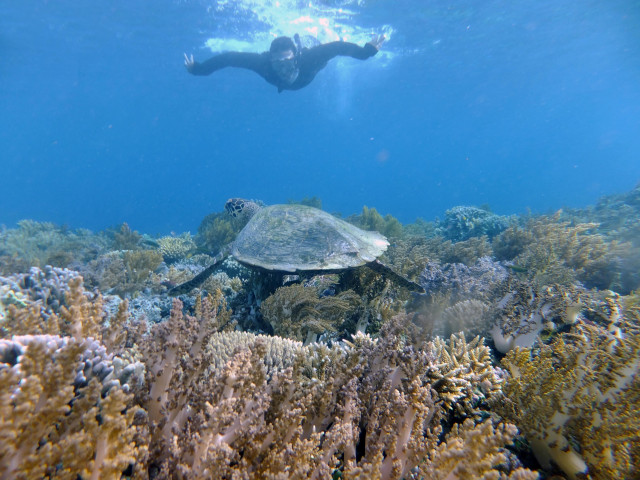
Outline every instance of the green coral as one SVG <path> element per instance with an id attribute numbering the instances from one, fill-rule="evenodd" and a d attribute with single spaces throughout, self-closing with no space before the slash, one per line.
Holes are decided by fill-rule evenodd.
<path id="1" fill-rule="evenodd" d="M 42 267 L 49 265 L 60 267 L 66 267 L 75 262 L 85 262 L 95 257 L 108 249 L 108 241 L 104 236 L 96 235 L 85 229 L 72 230 L 65 226 L 58 226 L 52 223 L 29 220 L 21 220 L 18 224 L 17 228 L 0 231 L 0 272 L 7 273 L 26 272 L 32 266 Z"/>
<path id="2" fill-rule="evenodd" d="M 578 279 L 588 287 L 603 289 L 615 288 L 620 278 L 619 258 L 629 246 L 613 240 L 608 240 L 597 232 L 598 225 L 593 223 L 585 223 L 574 225 L 565 221 L 560 221 L 559 214 L 551 217 L 543 216 L 529 219 L 523 227 L 512 226 L 493 242 L 493 250 L 499 260 L 513 261 L 517 269 L 524 273 L 527 279 L 537 285 L 561 284 L 569 285 Z"/>
<path id="3" fill-rule="evenodd" d="M 403 236 L 403 228 L 401 223 L 394 217 L 388 214 L 383 217 L 375 208 L 370 208 L 364 206 L 361 214 L 348 217 L 347 220 L 362 229 L 372 231 L 376 231 L 384 235 L 388 238 L 397 238 Z"/>
<path id="4" fill-rule="evenodd" d="M 120 225 L 118 229 L 113 232 L 113 238 L 114 248 L 117 250 L 133 250 L 139 247 L 143 237 L 136 231 L 132 230 L 128 224 L 125 222 Z"/>
<path id="5" fill-rule="evenodd" d="M 207 215 L 202 221 L 199 227 L 195 240 L 197 246 L 200 251 L 205 253 L 216 254 L 225 246 L 233 241 L 241 229 L 241 226 L 234 222 L 230 216 L 223 212 L 218 212 Z"/>

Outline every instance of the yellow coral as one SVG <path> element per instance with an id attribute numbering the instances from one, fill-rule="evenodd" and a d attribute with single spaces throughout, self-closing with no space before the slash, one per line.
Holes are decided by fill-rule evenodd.
<path id="1" fill-rule="evenodd" d="M 462 424 L 455 424 L 447 435 L 446 440 L 429 454 L 428 468 L 421 468 L 425 480 L 463 480 L 470 479 L 523 480 L 534 480 L 538 479 L 538 474 L 527 469 L 517 468 L 508 476 L 499 472 L 495 469 L 506 461 L 505 446 L 510 444 L 517 433 L 517 429 L 514 425 L 502 424 L 494 427 L 490 420 L 477 425 L 472 420 L 468 419 Z"/>
<path id="2" fill-rule="evenodd" d="M 490 350 L 483 342 L 483 338 L 477 337 L 467 344 L 463 333 L 452 335 L 447 343 L 438 337 L 429 345 L 429 350 L 434 353 L 436 363 L 438 367 L 430 370 L 427 376 L 432 381 L 432 386 L 443 400 L 446 407 L 450 409 L 455 407 L 461 414 L 474 412 L 477 404 L 482 400 L 494 397 L 500 393 L 502 381 L 492 364 Z"/>
<path id="3" fill-rule="evenodd" d="M 187 257 L 196 247 L 196 246 L 191 236 L 188 232 L 186 232 L 179 236 L 168 236 L 162 237 L 157 240 L 159 251 L 166 262 L 174 262 Z"/>
<path id="4" fill-rule="evenodd" d="M 105 317 L 101 297 L 89 298 L 83 289 L 81 277 L 70 280 L 66 302 L 69 307 L 61 309 L 61 316 L 43 316 L 38 304 L 31 304 L 26 308 L 13 311 L 4 327 L 13 335 L 12 340 L 0 340 L 0 477 L 17 479 L 50 478 L 119 479 L 128 466 L 137 462 L 144 463 L 146 447 L 134 440 L 139 432 L 132 422 L 137 409 L 131 406 L 132 398 L 110 372 L 116 367 L 124 368 L 123 362 L 114 360 L 95 339 L 103 336 L 114 347 L 122 341 L 120 329 L 125 319 L 126 305 L 122 307 L 109 328 L 104 326 Z"/>
<path id="5" fill-rule="evenodd" d="M 506 399 L 499 407 L 505 417 L 519 426 L 531 444 L 541 464 L 548 465 L 551 459 L 571 478 L 577 478 L 588 470 L 589 479 L 632 478 L 639 474 L 640 456 L 640 373 L 640 335 L 634 331 L 622 332 L 622 339 L 605 328 L 587 324 L 578 324 L 574 333 L 560 335 L 551 345 L 542 345 L 533 358 L 529 349 L 517 349 L 509 353 L 503 361 L 511 375 L 504 388 Z M 580 453 L 571 447 L 570 438 L 580 446 Z"/>
<path id="6" fill-rule="evenodd" d="M 87 346 L 87 342 L 53 336 L 28 336 L 21 339 L 26 346 L 14 365 L 0 363 L 0 477 L 20 479 L 45 478 L 74 478 L 79 475 L 88 479 L 119 479 L 126 468 L 139 456 L 143 458 L 144 447 L 138 448 L 133 441 L 137 429 L 133 426 L 134 409 L 126 409 L 131 399 L 119 386 L 113 386 L 104 398 L 100 395 L 103 387 L 95 377 L 84 387 L 73 387 L 80 366 L 78 358 Z"/>

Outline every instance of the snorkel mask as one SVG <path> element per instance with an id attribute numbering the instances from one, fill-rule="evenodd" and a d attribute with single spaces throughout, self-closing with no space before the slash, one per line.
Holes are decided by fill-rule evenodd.
<path id="1" fill-rule="evenodd" d="M 270 59 L 272 68 L 280 79 L 284 82 L 290 85 L 297 79 L 299 72 L 297 57 L 297 50 L 295 45 L 289 37 L 278 37 L 272 42 L 270 50 Z"/>

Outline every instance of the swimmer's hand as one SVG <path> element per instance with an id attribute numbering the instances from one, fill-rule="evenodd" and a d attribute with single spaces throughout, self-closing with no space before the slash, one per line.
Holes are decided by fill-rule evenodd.
<path id="1" fill-rule="evenodd" d="M 374 34 L 372 38 L 367 44 L 372 45 L 376 50 L 380 50 L 380 48 L 385 40 L 385 36 L 382 34 L 378 35 Z"/>
<path id="2" fill-rule="evenodd" d="M 196 63 L 194 60 L 193 54 L 192 53 L 189 57 L 185 52 L 184 54 L 185 62 L 184 62 L 186 69 L 190 72 L 192 72 L 193 68 L 195 67 Z"/>

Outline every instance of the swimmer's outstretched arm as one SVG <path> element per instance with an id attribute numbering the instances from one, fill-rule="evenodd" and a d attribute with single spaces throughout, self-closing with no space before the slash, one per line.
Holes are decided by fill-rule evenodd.
<path id="1" fill-rule="evenodd" d="M 362 47 L 353 43 L 340 41 L 332 42 L 314 47 L 305 52 L 305 56 L 307 56 L 314 61 L 325 63 L 337 56 L 347 56 L 358 59 L 363 60 L 367 59 L 375 55 L 379 50 L 385 39 L 384 35 L 374 35 L 373 38 Z"/>
<path id="2" fill-rule="evenodd" d="M 188 72 L 194 75 L 209 75 L 214 72 L 223 68 L 230 67 L 245 68 L 253 71 L 263 76 L 267 73 L 268 65 L 268 59 L 266 55 L 262 54 L 242 52 L 226 52 L 212 57 L 201 63 L 194 60 L 193 55 L 188 56 L 185 52 L 184 56 L 185 60 L 184 64 Z"/>

